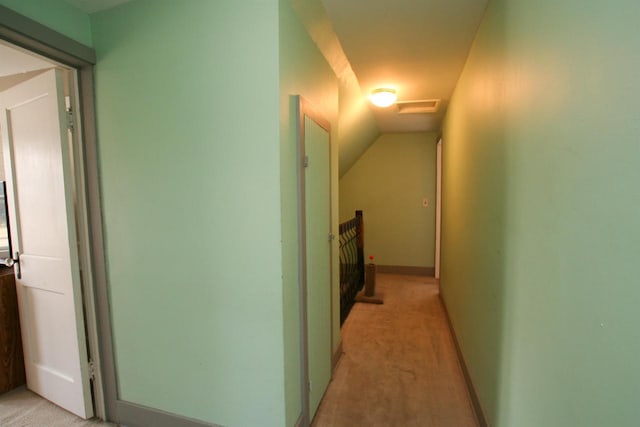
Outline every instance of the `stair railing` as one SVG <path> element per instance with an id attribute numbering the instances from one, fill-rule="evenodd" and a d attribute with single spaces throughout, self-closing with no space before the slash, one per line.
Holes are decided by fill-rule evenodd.
<path id="1" fill-rule="evenodd" d="M 339 225 L 340 236 L 339 240 L 340 246 L 340 301 L 341 325 L 343 324 L 354 304 L 356 295 L 362 288 L 364 284 L 364 238 L 363 215 L 362 211 L 358 210 L 353 218 Z"/>

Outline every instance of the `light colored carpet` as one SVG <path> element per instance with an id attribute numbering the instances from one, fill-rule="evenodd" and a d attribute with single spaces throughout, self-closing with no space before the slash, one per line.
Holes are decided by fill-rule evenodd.
<path id="1" fill-rule="evenodd" d="M 115 427 L 116 424 L 106 423 L 96 419 L 92 420 L 84 420 L 51 403 L 23 387 L 21 387 L 0 396 L 0 426 L 5 427 L 83 427 L 87 426 L 102 427 Z"/>
<path id="2" fill-rule="evenodd" d="M 422 277 L 378 274 L 376 296 L 384 298 L 384 305 L 356 303 L 342 329 L 343 354 L 313 423 L 313 427 L 413 427 L 477 427 L 477 423 L 438 292 L 436 280 Z"/>

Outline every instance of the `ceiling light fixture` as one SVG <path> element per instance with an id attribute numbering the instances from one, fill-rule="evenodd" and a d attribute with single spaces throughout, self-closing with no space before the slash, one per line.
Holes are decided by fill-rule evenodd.
<path id="1" fill-rule="evenodd" d="M 379 107 L 388 107 L 394 104 L 397 98 L 397 94 L 395 89 L 389 88 L 379 88 L 373 90 L 370 94 L 370 99 L 373 104 Z"/>

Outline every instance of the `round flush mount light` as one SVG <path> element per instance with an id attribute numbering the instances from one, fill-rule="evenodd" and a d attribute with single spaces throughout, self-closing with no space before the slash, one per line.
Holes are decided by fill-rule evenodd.
<path id="1" fill-rule="evenodd" d="M 379 88 L 373 90 L 370 94 L 370 99 L 373 104 L 379 107 L 388 107 L 395 103 L 397 96 L 396 90 L 392 88 Z"/>

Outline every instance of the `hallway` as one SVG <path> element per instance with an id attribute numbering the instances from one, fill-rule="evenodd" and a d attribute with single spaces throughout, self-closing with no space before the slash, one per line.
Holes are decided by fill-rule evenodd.
<path id="1" fill-rule="evenodd" d="M 343 354 L 313 423 L 314 427 L 378 426 L 463 427 L 477 425 L 442 304 L 438 295 L 438 286 L 433 279 L 424 277 L 378 274 L 376 295 L 384 299 L 384 305 L 355 304 L 342 329 Z"/>

